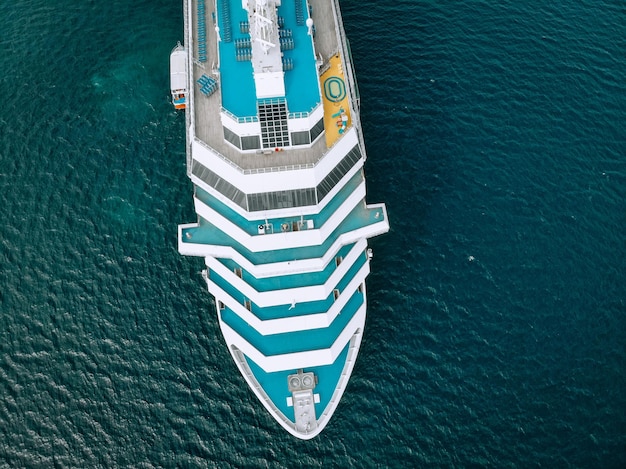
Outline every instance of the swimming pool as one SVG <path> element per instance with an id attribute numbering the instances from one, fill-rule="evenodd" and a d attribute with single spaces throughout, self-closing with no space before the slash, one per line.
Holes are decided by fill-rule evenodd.
<path id="1" fill-rule="evenodd" d="M 222 40 L 219 45 L 222 104 L 224 108 L 237 117 L 257 116 L 257 102 L 252 63 L 248 60 L 243 61 L 237 60 L 236 40 L 249 38 L 249 34 L 241 32 L 240 23 L 248 22 L 247 11 L 242 8 L 240 0 L 220 0 L 218 4 L 218 15 L 221 31 L 228 29 L 233 32 L 229 42 L 222 34 Z M 321 102 L 319 82 L 313 46 L 307 27 L 297 25 L 294 2 L 283 2 L 277 12 L 284 20 L 283 30 L 291 30 L 295 46 L 293 50 L 284 50 L 282 55 L 293 63 L 293 69 L 285 72 L 284 77 L 287 105 L 289 113 L 298 113 L 309 112 Z M 230 11 L 228 15 L 223 14 L 226 10 Z"/>

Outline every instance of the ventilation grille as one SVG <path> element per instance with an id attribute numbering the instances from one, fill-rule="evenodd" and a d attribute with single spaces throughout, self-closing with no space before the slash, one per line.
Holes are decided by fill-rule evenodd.
<path id="1" fill-rule="evenodd" d="M 263 148 L 273 148 L 289 146 L 289 137 L 287 117 L 287 110 L 285 100 L 258 102 L 258 116 L 261 127 L 262 139 L 262 144 Z"/>

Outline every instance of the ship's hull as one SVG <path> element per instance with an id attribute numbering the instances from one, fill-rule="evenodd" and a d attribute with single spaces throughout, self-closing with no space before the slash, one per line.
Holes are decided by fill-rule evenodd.
<path id="1" fill-rule="evenodd" d="M 194 185 L 194 203 L 198 222 L 179 226 L 179 252 L 205 259 L 204 277 L 209 291 L 215 298 L 217 316 L 227 348 L 250 389 L 280 425 L 297 438 L 311 439 L 325 428 L 345 391 L 361 344 L 367 310 L 365 280 L 370 271 L 371 250 L 367 248 L 367 239 L 389 230 L 385 205 L 367 205 L 364 174 L 365 150 L 360 128 L 357 92 L 337 0 L 315 3 L 315 11 L 303 0 L 277 2 L 273 0 L 219 0 L 215 3 L 198 0 L 186 2 L 185 31 L 188 52 L 187 153 L 188 174 Z"/>
<path id="2" fill-rule="evenodd" d="M 237 338 L 233 336 L 233 330 L 221 320 L 219 308 L 217 308 L 217 313 L 221 330 L 230 353 L 241 374 L 253 392 L 266 409 L 282 427 L 294 436 L 303 439 L 311 439 L 318 435 L 328 424 L 340 401 L 353 370 L 360 347 L 365 323 L 365 307 L 358 316 L 349 345 L 349 354 L 340 354 L 336 359 L 336 364 L 341 370 L 330 399 L 321 410 L 309 415 L 315 415 L 314 421 L 308 421 L 294 417 L 297 409 L 292 412 L 285 412 L 277 407 L 275 403 L 262 386 L 249 365 L 249 359 L 237 346 Z M 301 362 L 296 361 L 291 365 L 291 370 L 306 369 Z M 292 403 L 288 408 L 294 407 Z M 318 401 L 315 405 L 319 405 Z"/>

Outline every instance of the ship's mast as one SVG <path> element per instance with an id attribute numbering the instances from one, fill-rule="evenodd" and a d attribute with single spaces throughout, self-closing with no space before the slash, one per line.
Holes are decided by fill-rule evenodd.
<path id="1" fill-rule="evenodd" d="M 278 36 L 276 24 L 272 19 L 272 13 L 275 9 L 274 2 L 266 0 L 253 0 L 256 4 L 253 15 L 254 21 L 254 27 L 251 28 L 251 33 L 254 31 L 253 41 L 259 43 L 263 51 L 266 56 L 270 48 L 276 47 L 276 42 L 273 41 Z"/>
<path id="2" fill-rule="evenodd" d="M 285 96 L 284 75 L 278 28 L 277 7 L 281 4 L 280 0 L 242 0 L 242 7 L 248 11 L 252 51 L 252 63 L 257 95 L 258 99 Z"/>

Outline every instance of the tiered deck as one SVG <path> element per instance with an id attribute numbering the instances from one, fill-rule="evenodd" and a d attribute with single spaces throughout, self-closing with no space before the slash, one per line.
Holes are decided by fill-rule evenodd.
<path id="1" fill-rule="evenodd" d="M 252 71 L 249 62 L 238 62 L 234 53 L 235 39 L 239 36 L 237 28 L 232 29 L 232 42 L 227 46 L 220 46 L 221 55 L 218 51 L 218 39 L 213 18 L 219 23 L 221 16 L 219 12 L 215 11 L 213 2 L 206 2 L 204 23 L 198 15 L 198 0 L 189 0 L 191 4 L 191 22 L 192 30 L 190 35 L 193 66 L 192 93 L 194 93 L 193 119 L 196 137 L 243 170 L 315 164 L 337 138 L 319 139 L 309 148 L 290 149 L 279 153 L 270 153 L 261 155 L 242 153 L 224 141 L 220 112 L 222 108 L 236 116 L 236 110 L 250 106 L 235 106 L 234 113 L 223 104 L 234 101 L 233 92 L 227 87 L 228 96 L 222 97 L 224 90 L 220 88 L 210 96 L 201 94 L 199 81 L 203 75 L 218 78 L 220 73 L 226 81 L 228 73 L 235 74 L 234 82 L 239 87 L 243 78 L 238 72 L 247 67 Z M 315 56 L 323 62 L 322 69 L 328 68 L 331 58 L 335 57 L 334 73 L 342 80 L 347 79 L 336 65 L 338 60 L 336 54 L 340 47 L 334 29 L 334 15 L 331 2 L 312 0 L 312 16 L 317 31 L 334 31 L 330 34 L 316 34 L 315 39 Z M 289 96 L 290 91 L 297 95 L 298 90 L 290 86 L 291 75 L 296 73 L 300 57 L 294 57 L 294 70 L 285 72 L 288 103 L 297 100 Z M 241 0 L 225 0 L 218 2 L 218 7 L 229 3 L 231 23 L 239 22 L 239 17 L 235 18 L 233 12 L 241 10 Z M 240 98 L 249 101 L 251 96 L 244 95 Z M 239 115 L 238 118 L 252 118 L 252 116 Z M 286 19 L 286 26 L 291 25 Z M 222 32 L 220 27 L 220 36 L 224 36 Z M 334 133 L 332 127 L 329 133 Z M 296 111 L 303 112 L 303 108 Z"/>

